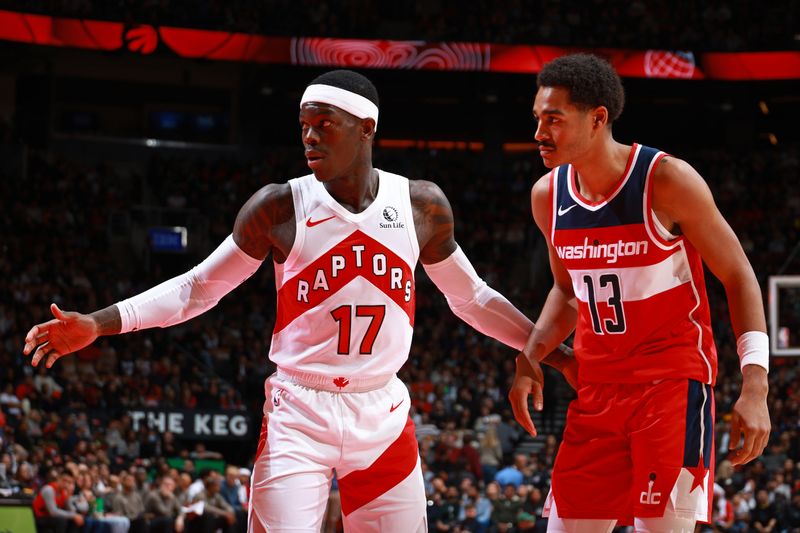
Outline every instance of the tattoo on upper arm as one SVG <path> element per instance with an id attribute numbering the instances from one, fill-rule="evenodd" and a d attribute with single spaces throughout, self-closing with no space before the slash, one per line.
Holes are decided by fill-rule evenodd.
<path id="1" fill-rule="evenodd" d="M 412 204 L 415 215 L 414 219 L 420 241 L 421 253 L 428 263 L 445 259 L 454 249 L 454 219 L 452 209 L 446 197 L 434 184 L 422 182 L 417 184 L 412 199 Z"/>
<path id="2" fill-rule="evenodd" d="M 446 233 L 452 233 L 452 229 L 454 225 L 454 221 L 451 207 L 447 201 L 443 196 L 439 197 L 434 196 L 426 203 L 423 209 L 424 218 L 426 226 L 435 234 Z"/>
<path id="3" fill-rule="evenodd" d="M 290 190 L 287 186 L 277 190 L 274 186 L 266 186 L 251 197 L 242 208 L 237 216 L 234 228 L 234 236 L 241 249 L 253 257 L 260 259 L 264 259 L 273 247 L 273 228 L 278 225 L 294 217 Z"/>
<path id="4" fill-rule="evenodd" d="M 248 203 L 243 208 L 236 220 L 234 231 L 236 237 L 240 248 L 249 254 L 255 252 L 267 254 L 269 247 L 266 235 L 270 226 L 270 218 L 266 210 L 257 205 L 252 205 Z"/>

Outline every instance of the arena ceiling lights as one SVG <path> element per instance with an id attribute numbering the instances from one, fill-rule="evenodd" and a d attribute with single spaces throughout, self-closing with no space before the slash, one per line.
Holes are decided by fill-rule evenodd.
<path id="1" fill-rule="evenodd" d="M 135 54 L 168 53 L 187 58 L 305 66 L 525 73 L 529 74 L 539 72 L 543 64 L 559 56 L 579 50 L 574 48 L 528 45 L 510 45 L 479 43 L 373 40 L 299 37 L 277 37 L 152 25 L 128 25 L 118 22 L 53 17 L 0 10 L 0 39 L 31 44 L 109 51 L 127 50 Z M 800 79 L 800 51 L 750 52 L 713 52 L 695 53 L 688 51 L 595 49 L 591 51 L 607 58 L 623 77 L 685 79 L 756 80 Z"/>

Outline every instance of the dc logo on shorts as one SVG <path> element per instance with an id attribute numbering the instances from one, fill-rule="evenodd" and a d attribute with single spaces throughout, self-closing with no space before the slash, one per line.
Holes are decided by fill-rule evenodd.
<path id="1" fill-rule="evenodd" d="M 656 473 L 651 472 L 649 476 L 648 488 L 646 492 L 644 491 L 640 493 L 640 503 L 646 505 L 658 505 L 661 500 L 661 492 L 653 492 L 653 488 L 656 477 Z"/>

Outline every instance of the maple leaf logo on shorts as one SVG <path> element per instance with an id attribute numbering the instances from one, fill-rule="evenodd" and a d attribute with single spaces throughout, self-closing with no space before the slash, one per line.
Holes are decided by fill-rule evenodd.
<path id="1" fill-rule="evenodd" d="M 345 387 L 349 384 L 349 380 L 347 378 L 343 377 L 338 377 L 333 379 L 333 384 L 340 388 L 340 389 Z"/>

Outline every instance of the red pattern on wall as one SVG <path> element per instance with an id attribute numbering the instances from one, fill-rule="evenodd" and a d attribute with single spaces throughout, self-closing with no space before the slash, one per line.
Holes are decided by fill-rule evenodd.
<path id="1" fill-rule="evenodd" d="M 800 79 L 800 52 L 790 51 L 760 52 L 713 52 L 696 54 L 689 51 L 601 49 L 590 50 L 564 47 L 528 45 L 507 45 L 480 43 L 373 40 L 302 37 L 275 37 L 217 31 L 146 25 L 128 25 L 118 22 L 62 18 L 0 10 L 0 39 L 32 44 L 100 50 L 118 50 L 124 47 L 132 53 L 149 54 L 160 51 L 184 57 L 275 64 L 366 68 L 537 73 L 547 61 L 571 52 L 590 51 L 607 58 L 623 77 L 740 80 Z"/>

